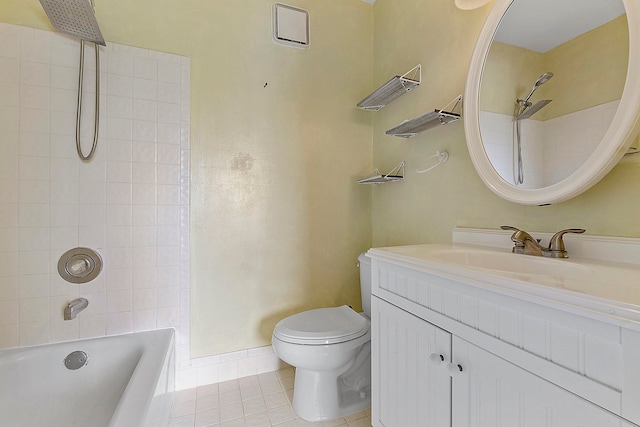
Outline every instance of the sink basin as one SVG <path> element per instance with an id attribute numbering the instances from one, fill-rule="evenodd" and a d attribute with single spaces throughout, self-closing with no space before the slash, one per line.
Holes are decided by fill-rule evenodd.
<path id="1" fill-rule="evenodd" d="M 571 276 L 588 274 L 592 272 L 591 268 L 584 265 L 576 264 L 564 259 L 554 259 L 518 254 L 469 249 L 451 249 L 447 250 L 434 251 L 430 254 L 432 259 L 449 264 L 493 270 L 509 273 L 535 275 L 558 276 Z"/>

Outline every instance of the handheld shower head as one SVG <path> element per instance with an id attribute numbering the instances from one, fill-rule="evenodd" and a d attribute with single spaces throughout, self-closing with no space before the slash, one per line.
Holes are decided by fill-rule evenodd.
<path id="1" fill-rule="evenodd" d="M 546 72 L 540 76 L 535 83 L 534 86 L 536 88 L 545 83 L 549 81 L 554 75 L 552 72 Z"/>
<path id="2" fill-rule="evenodd" d="M 523 99 L 518 99 L 516 103 L 520 104 L 521 108 L 527 108 L 531 106 L 529 100 L 533 95 L 534 92 L 541 86 L 550 80 L 553 75 L 552 71 L 548 71 L 540 76 L 533 85 L 527 96 Z M 519 113 L 521 114 L 524 112 L 522 111 Z"/>

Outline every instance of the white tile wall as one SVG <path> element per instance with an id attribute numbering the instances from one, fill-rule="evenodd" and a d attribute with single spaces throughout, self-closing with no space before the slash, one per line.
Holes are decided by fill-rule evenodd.
<path id="1" fill-rule="evenodd" d="M 545 122 L 545 137 L 546 143 L 544 148 L 545 174 L 549 182 L 557 182 L 567 177 L 578 169 L 591 154 L 608 130 L 619 105 L 619 101 L 615 101 L 550 120 Z"/>
<path id="2" fill-rule="evenodd" d="M 189 58 L 110 43 L 101 50 L 100 131 L 98 150 L 91 162 L 81 162 L 75 152 L 75 109 L 79 42 L 59 34 L 0 23 L 0 348 L 22 346 L 174 326 L 178 333 L 177 344 L 188 359 L 189 329 L 189 231 Z M 73 285 L 62 280 L 57 273 L 57 261 L 62 252 L 77 246 L 88 246 L 97 250 L 104 259 L 105 268 L 98 278 L 86 285 Z M 88 152 L 93 130 L 92 117 L 95 99 L 94 47 L 87 47 L 82 131 L 84 151 Z M 89 307 L 73 321 L 63 321 L 63 306 L 78 295 L 89 299 Z"/>
<path id="3" fill-rule="evenodd" d="M 549 185 L 567 177 L 577 170 L 591 154 L 608 130 L 620 101 L 614 101 L 542 122 L 535 120 L 526 120 L 521 123 L 521 130 L 525 179 L 524 188 L 533 188 Z M 513 183 L 513 120 L 511 116 L 483 111 L 479 114 L 481 118 L 481 131 L 487 154 L 497 172 L 507 181 Z M 544 140 L 543 144 L 537 143 Z"/>
<path id="4" fill-rule="evenodd" d="M 111 43 L 101 50 L 100 135 L 96 156 L 88 163 L 80 162 L 75 151 L 75 117 L 79 42 L 62 35 L 0 23 L 0 349 L 167 327 L 176 327 L 177 387 L 183 389 L 274 371 L 283 367 L 270 346 L 191 360 L 189 352 L 189 58 Z M 63 252 L 77 246 L 93 247 L 102 255 L 106 267 L 97 279 L 85 285 L 68 284 L 57 275 L 57 260 Z M 89 46 L 86 53 L 82 135 L 84 151 L 88 152 L 93 129 L 92 121 L 95 99 L 94 52 Z M 72 321 L 63 321 L 63 307 L 78 295 L 89 299 L 89 306 Z"/>

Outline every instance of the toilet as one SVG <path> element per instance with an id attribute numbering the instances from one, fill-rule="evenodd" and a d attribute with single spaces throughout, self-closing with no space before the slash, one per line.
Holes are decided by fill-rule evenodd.
<path id="1" fill-rule="evenodd" d="M 371 393 L 371 338 L 370 325 L 371 303 L 371 266 L 369 258 L 363 253 L 358 257 L 363 313 L 358 313 L 348 306 L 314 309 L 290 316 L 277 323 L 272 336 L 272 344 L 274 352 L 280 359 L 296 368 L 293 399 L 293 409 L 297 415 L 307 421 L 316 421 L 336 419 L 362 410 L 370 405 Z"/>

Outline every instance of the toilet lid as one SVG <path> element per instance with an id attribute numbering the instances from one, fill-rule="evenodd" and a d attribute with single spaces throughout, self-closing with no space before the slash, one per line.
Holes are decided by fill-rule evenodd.
<path id="1" fill-rule="evenodd" d="M 275 326 L 274 336 L 283 341 L 292 343 L 313 345 L 330 344 L 348 341 L 365 335 L 369 328 L 367 320 L 346 305 L 339 307 L 310 310 L 293 315 L 282 320 Z"/>

